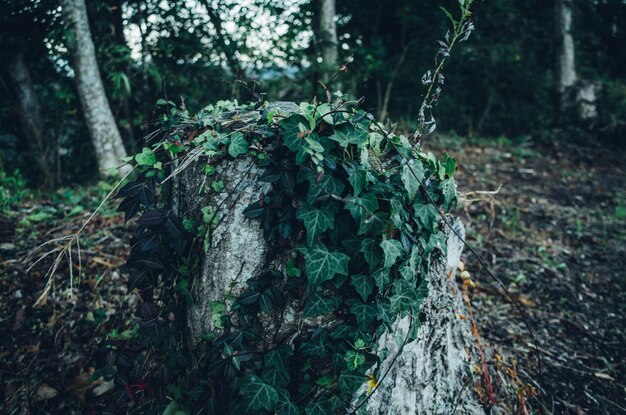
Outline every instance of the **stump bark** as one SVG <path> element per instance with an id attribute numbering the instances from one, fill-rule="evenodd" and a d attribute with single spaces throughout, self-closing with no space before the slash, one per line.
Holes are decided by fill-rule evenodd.
<path id="1" fill-rule="evenodd" d="M 473 393 L 474 379 L 472 372 L 474 349 L 469 323 L 459 318 L 465 307 L 454 277 L 464 243 L 454 233 L 448 232 L 448 258 L 433 267 L 428 277 L 429 293 L 421 308 L 417 339 L 400 347 L 409 329 L 409 317 L 395 322 L 392 330 L 380 339 L 379 348 L 388 350 L 381 372 L 386 375 L 363 407 L 367 414 L 483 414 L 484 410 Z M 235 297 L 243 292 L 247 281 L 264 268 L 282 266 L 290 254 L 286 251 L 280 261 L 267 256 L 271 248 L 264 238 L 260 221 L 246 218 L 242 213 L 251 203 L 257 201 L 270 191 L 271 186 L 258 180 L 262 172 L 251 158 L 224 161 L 217 166 L 217 179 L 224 182 L 224 191 L 203 193 L 198 190 L 207 187 L 201 170 L 206 163 L 206 159 L 196 160 L 174 177 L 173 207 L 180 216 L 198 215 L 203 206 L 218 206 L 223 213 L 210 233 L 206 249 L 197 249 L 201 264 L 192 284 L 193 304 L 187 309 L 189 344 L 202 348 L 199 338 L 206 332 L 216 330 L 211 313 L 210 302 Z M 321 325 L 332 326 L 333 322 L 316 319 L 303 319 L 296 310 L 288 309 L 275 313 L 262 323 L 267 333 L 265 342 L 288 342 L 297 332 Z M 456 234 L 464 236 L 464 230 L 460 220 L 454 222 Z"/>

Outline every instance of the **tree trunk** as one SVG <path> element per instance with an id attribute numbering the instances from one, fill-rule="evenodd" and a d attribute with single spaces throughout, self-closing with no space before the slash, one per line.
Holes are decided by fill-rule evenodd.
<path id="1" fill-rule="evenodd" d="M 388 356 L 383 362 L 381 374 L 390 369 L 386 377 L 379 379 L 380 386 L 366 403 L 366 414 L 480 414 L 485 413 L 472 391 L 474 384 L 470 367 L 475 348 L 468 323 L 458 317 L 465 308 L 454 278 L 454 273 L 459 262 L 463 244 L 455 235 L 449 233 L 447 261 L 432 267 L 429 277 L 429 293 L 421 308 L 420 323 L 417 339 L 400 348 L 398 342 L 406 337 L 410 324 L 408 318 L 397 321 L 391 333 L 384 335 L 379 342 L 379 350 L 388 349 Z M 198 213 L 203 206 L 213 206 L 223 213 L 210 235 L 205 250 L 197 249 L 201 264 L 192 284 L 193 303 L 188 310 L 188 341 L 194 354 L 200 356 L 203 352 L 200 336 L 216 330 L 210 302 L 238 297 L 245 289 L 247 279 L 257 275 L 262 269 L 277 268 L 281 271 L 290 254 L 270 254 L 271 246 L 266 241 L 259 221 L 245 218 L 242 212 L 252 203 L 260 200 L 271 190 L 271 185 L 257 180 L 263 172 L 252 158 L 220 162 L 215 179 L 223 181 L 224 187 L 220 193 L 199 194 L 198 190 L 207 186 L 202 171 L 207 159 L 196 160 L 174 177 L 172 207 L 177 214 L 187 217 Z M 263 321 L 265 344 L 275 345 L 287 342 L 299 334 L 321 326 L 332 327 L 335 321 L 303 318 L 299 311 L 289 308 L 274 312 Z M 463 226 L 458 220 L 455 225 L 458 234 L 464 236 Z M 294 105 L 284 107 L 297 112 L 298 107 Z"/>
<path id="2" fill-rule="evenodd" d="M 28 138 L 29 147 L 33 149 L 35 161 L 42 176 L 42 185 L 45 189 L 53 187 L 56 181 L 56 177 L 53 164 L 51 160 L 50 154 L 57 151 L 55 140 L 51 137 L 45 138 L 45 126 L 38 100 L 28 68 L 25 63 L 23 53 L 19 52 L 12 57 L 7 66 L 7 71 L 9 76 L 13 82 L 17 97 L 18 111 L 18 116 L 24 136 Z"/>
<path id="3" fill-rule="evenodd" d="M 319 31 L 322 45 L 321 49 L 324 68 L 327 73 L 324 81 L 328 81 L 332 74 L 339 69 L 338 64 L 338 39 L 335 19 L 336 13 L 335 0 L 321 0 L 319 22 L 320 26 Z"/>
<path id="4" fill-rule="evenodd" d="M 73 64 L 77 88 L 86 122 L 94 148 L 100 170 L 106 175 L 109 168 L 116 168 L 121 164 L 120 160 L 127 155 L 117 126 L 105 93 L 96 59 L 95 50 L 90 31 L 86 7 L 84 0 L 62 0 L 62 7 L 64 18 L 72 33 L 72 39 L 68 42 L 72 51 Z M 130 166 L 124 166 L 119 171 L 123 174 L 129 170 Z"/>
<path id="5" fill-rule="evenodd" d="M 559 113 L 562 124 L 572 123 L 591 128 L 598 117 L 597 103 L 599 87 L 598 83 L 587 80 L 579 80 L 576 70 L 575 55 L 575 45 L 572 30 L 572 0 L 556 0 L 555 11 L 555 18 L 557 43 L 555 76 L 557 92 L 559 97 Z"/>
<path id="6" fill-rule="evenodd" d="M 573 37 L 571 32 L 572 28 L 572 12 L 570 0 L 556 0 L 555 12 L 556 34 L 557 39 L 556 66 L 556 85 L 558 93 L 562 96 L 568 88 L 573 86 L 578 79 L 575 66 L 575 47 Z"/>

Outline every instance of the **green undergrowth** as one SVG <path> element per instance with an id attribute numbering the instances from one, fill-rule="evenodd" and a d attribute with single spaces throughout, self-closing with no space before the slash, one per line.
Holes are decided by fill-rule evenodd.
<path id="1" fill-rule="evenodd" d="M 441 161 L 412 144 L 406 136 L 386 132 L 371 114 L 354 108 L 340 96 L 337 104 L 302 103 L 292 112 L 261 102 L 244 105 L 223 101 L 193 116 L 165 101 L 159 103 L 168 110 L 152 144 L 129 161 L 136 165 L 137 177 L 117 193 L 127 220 L 140 215 L 128 263 L 132 287 L 140 290 L 144 302 L 139 311 L 140 330 L 129 339 L 109 342 L 102 366 L 94 377 L 114 378 L 122 384 L 149 384 L 167 379 L 168 387 L 154 393 L 152 404 L 166 406 L 166 413 L 252 414 L 315 415 L 338 413 L 364 413 L 364 403 L 379 383 L 386 382 L 380 366 L 388 351 L 378 347 L 378 340 L 400 318 L 408 317 L 411 321 L 409 333 L 395 333 L 400 345 L 415 338 L 419 326 L 418 311 L 427 293 L 427 274 L 446 251 L 446 237 L 442 215 L 454 206 L 457 198 L 454 177 L 457 162 L 447 156 Z M 210 236 L 229 207 L 212 205 L 179 218 L 169 204 L 172 180 L 164 180 L 190 157 L 203 164 L 206 182 L 201 196 L 226 191 L 215 166 L 225 160 L 251 157 L 264 172 L 260 180 L 272 184 L 270 191 L 242 212 L 249 220 L 258 221 L 271 248 L 266 263 L 284 259 L 283 263 L 246 277 L 246 290 L 211 304 L 214 330 L 203 334 L 202 352 L 191 357 L 185 337 L 185 308 L 197 300 L 191 293 L 194 276 L 199 274 L 201 250 L 210 249 Z M 268 342 L 266 320 L 281 321 L 283 310 L 292 309 L 302 328 L 283 342 Z M 112 365 L 110 354 L 129 356 L 128 349 L 135 351 L 127 366 Z M 132 388 L 128 399 L 140 400 Z"/>

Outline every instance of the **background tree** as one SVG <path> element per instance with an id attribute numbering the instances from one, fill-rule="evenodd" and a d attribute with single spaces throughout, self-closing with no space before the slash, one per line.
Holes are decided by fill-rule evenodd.
<path id="1" fill-rule="evenodd" d="M 105 93 L 100 74 L 90 30 L 86 6 L 84 0 L 63 0 L 62 5 L 64 18 L 69 27 L 71 36 L 67 40 L 72 52 L 76 83 L 84 114 L 100 169 L 105 175 L 110 169 L 116 169 L 127 154 Z M 128 171 L 128 167 L 122 167 L 121 172 Z"/>

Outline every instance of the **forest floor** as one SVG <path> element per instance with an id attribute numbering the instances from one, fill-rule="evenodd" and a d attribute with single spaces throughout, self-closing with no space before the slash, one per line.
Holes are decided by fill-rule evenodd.
<path id="1" fill-rule="evenodd" d="M 529 140 L 469 141 L 443 138 L 434 143 L 434 147 L 444 149 L 454 156 L 459 164 L 457 179 L 459 193 L 467 192 L 468 201 L 458 213 L 465 223 L 469 242 L 520 305 L 534 333 L 541 360 L 540 371 L 535 346 L 520 314 L 503 289 L 482 268 L 467 249 L 462 257 L 477 285 L 470 293 L 478 329 L 484 342 L 493 352 L 487 365 L 492 368 L 500 363 L 493 358 L 496 353 L 517 364 L 519 379 L 537 387 L 539 395 L 528 403 L 530 413 L 579 414 L 609 414 L 626 413 L 626 166 L 623 161 L 626 152 L 597 147 L 582 147 L 562 142 L 536 144 Z M 498 190 L 497 194 L 471 193 Z M 499 380 L 492 374 L 495 388 Z"/>
<path id="2" fill-rule="evenodd" d="M 534 332 L 542 363 L 540 372 L 532 339 L 513 303 L 466 250 L 463 259 L 477 286 L 469 292 L 495 395 L 502 396 L 497 388 L 510 388 L 511 383 L 534 385 L 539 394 L 525 405 L 529 413 L 582 414 L 607 414 L 626 413 L 626 167 L 623 152 L 593 147 L 505 140 L 489 141 L 442 138 L 428 143 L 424 148 L 436 152 L 443 148 L 455 157 L 460 165 L 457 177 L 460 192 L 500 190 L 496 194 L 468 193 L 468 202 L 458 212 L 466 225 L 468 240 L 519 303 Z M 0 397 L 0 413 L 118 413 L 104 408 L 125 407 L 131 413 L 139 413 L 142 396 L 150 394 L 146 385 L 120 385 L 102 380 L 95 369 L 107 351 L 101 349 L 105 338 L 121 341 L 136 335 L 133 315 L 141 299 L 133 290 L 129 292 L 119 266 L 124 263 L 132 225 L 126 225 L 112 202 L 87 226 L 80 239 L 80 261 L 77 248 L 72 251 L 72 279 L 65 261 L 61 262 L 52 291 L 38 307 L 34 305 L 46 284 L 46 273 L 55 258 L 55 251 L 28 271 L 29 264 L 23 261 L 32 249 L 45 242 L 76 231 L 111 188 L 102 184 L 88 188 L 63 190 L 24 201 L 18 209 L 0 219 Z M 41 254 L 54 248 L 55 243 L 42 247 Z"/>

